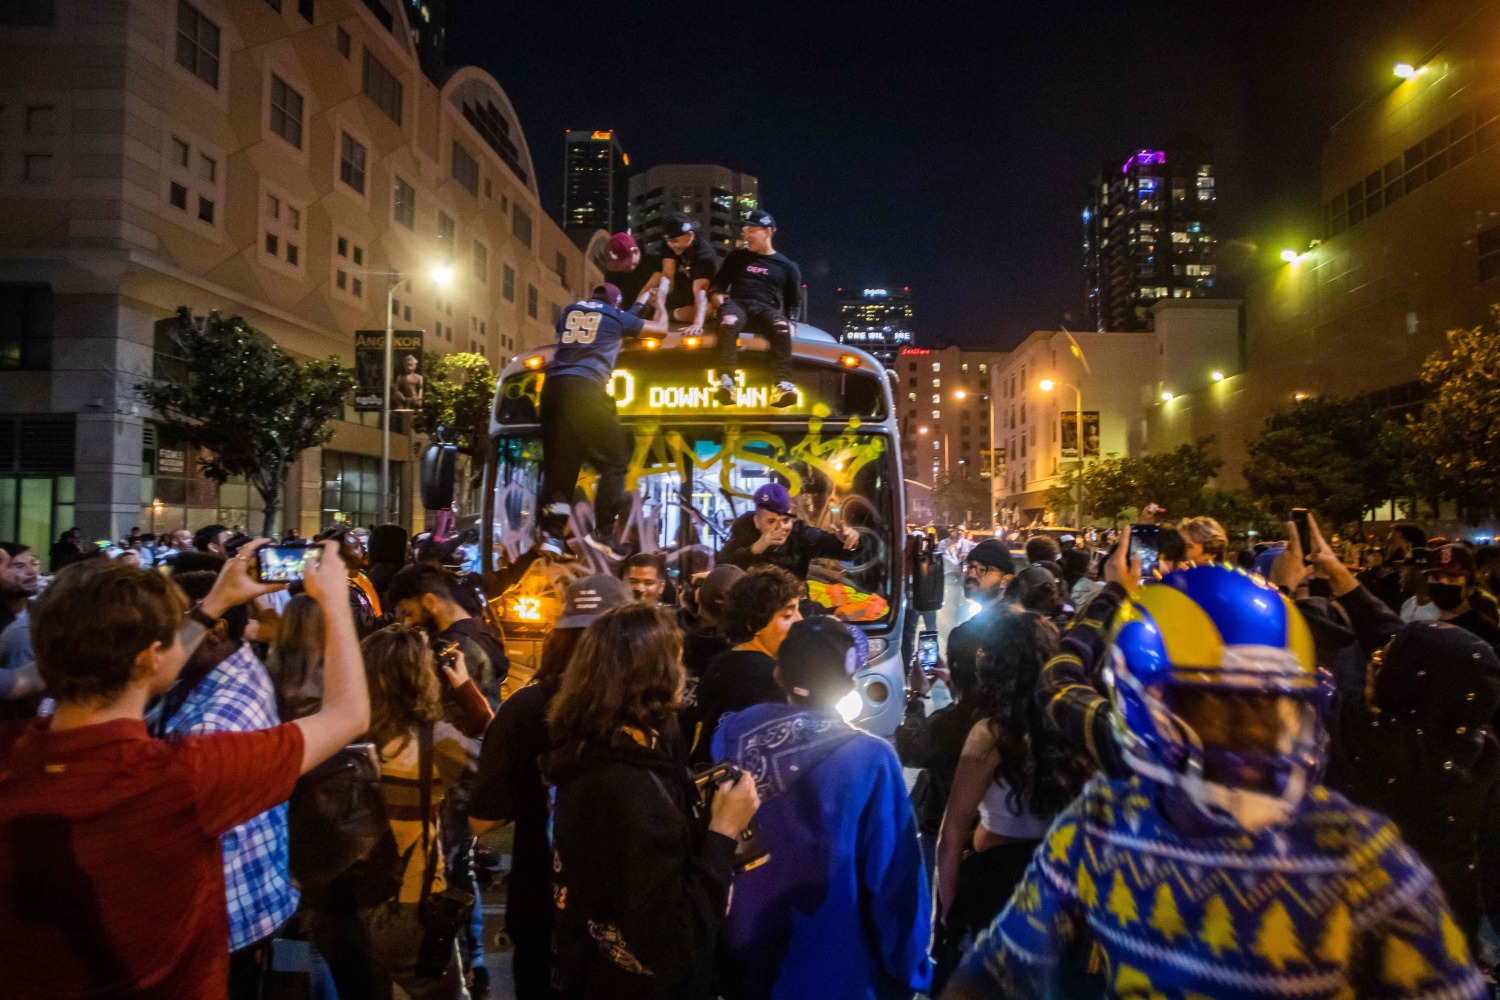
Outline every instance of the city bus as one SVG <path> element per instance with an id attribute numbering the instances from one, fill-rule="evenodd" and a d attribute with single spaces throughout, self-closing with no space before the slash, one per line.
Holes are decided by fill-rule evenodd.
<path id="1" fill-rule="evenodd" d="M 853 526 L 862 538 L 848 561 L 816 560 L 809 573 L 809 597 L 866 632 L 870 654 L 856 676 L 856 695 L 840 706 L 852 723 L 879 735 L 891 735 L 903 717 L 905 672 L 900 661 L 901 627 L 906 605 L 902 479 L 897 421 L 888 374 L 877 360 L 806 324 L 799 324 L 793 344 L 794 381 L 800 388 L 795 404 L 781 409 L 769 405 L 774 372 L 767 343 L 759 337 L 743 342 L 736 372 L 737 406 L 715 401 L 716 359 L 713 337 L 673 334 L 626 343 L 608 387 L 622 422 L 635 439 L 626 485 L 632 500 L 618 533 L 632 548 L 662 554 L 678 587 L 711 566 L 736 517 L 752 511 L 751 494 L 770 480 L 787 485 L 801 519 L 817 527 Z M 561 610 L 563 590 L 579 574 L 608 571 L 601 555 L 584 545 L 571 562 L 537 557 L 537 504 L 541 451 L 538 405 L 544 370 L 554 347 L 524 353 L 506 366 L 497 383 L 481 495 L 481 567 L 492 606 L 523 676 Z M 572 536 L 582 538 L 592 509 L 582 500 L 575 505 Z M 595 473 L 585 466 L 578 491 L 585 500 L 593 496 Z"/>

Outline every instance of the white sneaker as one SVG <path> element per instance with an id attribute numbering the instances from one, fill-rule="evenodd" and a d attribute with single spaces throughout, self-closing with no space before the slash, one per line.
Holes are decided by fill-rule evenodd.
<path id="1" fill-rule="evenodd" d="M 794 384 L 786 381 L 780 381 L 772 388 L 770 404 L 774 407 L 783 408 L 794 405 L 797 400 L 798 387 Z"/>
<path id="2" fill-rule="evenodd" d="M 715 399 L 721 405 L 735 405 L 737 401 L 737 387 L 732 376 L 728 374 L 722 374 L 716 386 Z"/>

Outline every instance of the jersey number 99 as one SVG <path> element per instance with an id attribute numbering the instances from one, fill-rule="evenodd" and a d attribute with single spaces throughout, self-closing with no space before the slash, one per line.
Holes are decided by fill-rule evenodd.
<path id="1" fill-rule="evenodd" d="M 601 319 L 601 314 L 594 312 L 573 311 L 568 314 L 566 325 L 561 337 L 561 344 L 590 344 L 596 339 L 598 327 Z"/>

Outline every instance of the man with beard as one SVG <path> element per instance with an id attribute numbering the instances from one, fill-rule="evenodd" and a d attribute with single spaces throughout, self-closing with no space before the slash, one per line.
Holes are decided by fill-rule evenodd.
<path id="1" fill-rule="evenodd" d="M 493 706 L 499 704 L 501 685 L 508 673 L 509 664 L 502 644 L 486 624 L 470 615 L 456 600 L 449 575 L 436 564 L 421 564 L 404 568 L 391 579 L 387 596 L 402 624 L 425 631 L 435 649 L 441 650 L 456 642 L 463 655 L 469 674 Z"/>
<path id="2" fill-rule="evenodd" d="M 980 639 L 988 630 L 988 621 L 1007 610 L 1004 595 L 1015 574 L 1014 560 L 1006 547 L 997 539 L 988 539 L 981 542 L 970 551 L 963 565 L 963 591 L 965 600 L 973 600 L 981 606 L 979 612 L 968 621 L 954 628 L 948 638 L 946 662 L 950 671 L 975 676 Z"/>
<path id="3" fill-rule="evenodd" d="M 1428 595 L 1439 612 L 1439 620 L 1464 629 L 1478 636 L 1492 646 L 1500 648 L 1500 629 L 1480 616 L 1469 604 L 1468 592 L 1474 583 L 1474 556 L 1464 545 L 1452 543 L 1433 550 L 1426 573 Z"/>

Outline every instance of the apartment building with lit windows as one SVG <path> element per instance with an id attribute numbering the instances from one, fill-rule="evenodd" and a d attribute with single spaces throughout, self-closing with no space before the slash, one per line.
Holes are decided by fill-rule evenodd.
<path id="1" fill-rule="evenodd" d="M 901 433 L 903 475 L 907 482 L 908 519 L 921 524 L 933 515 L 927 500 L 933 488 L 950 478 L 990 481 L 993 408 L 990 395 L 991 371 L 1006 358 L 1005 352 L 964 350 L 953 346 L 933 349 L 909 347 L 901 350 L 892 369 L 895 379 L 894 390 Z M 976 522 L 988 527 L 992 511 L 975 512 Z"/>
<path id="2" fill-rule="evenodd" d="M 444 290 L 419 276 L 394 296 L 396 326 L 424 330 L 429 351 L 484 353 L 497 368 L 522 351 L 550 342 L 554 318 L 598 278 L 587 256 L 541 209 L 527 140 L 504 92 L 486 72 L 470 67 L 452 70 L 439 88 L 422 73 L 404 0 L 116 0 L 30 0 L 0 22 L 0 193 L 0 506 L 0 536 L 42 546 L 75 523 L 87 538 L 118 538 L 134 526 L 157 532 L 209 523 L 258 524 L 258 499 L 244 482 L 218 486 L 197 474 L 197 456 L 155 424 L 134 390 L 143 379 L 172 370 L 171 320 L 178 307 L 241 315 L 295 356 L 352 362 L 355 330 L 385 328 L 389 272 L 425 276 L 433 263 L 451 262 L 457 280 Z M 284 524 L 307 534 L 335 520 L 371 524 L 378 506 L 379 414 L 357 414 L 350 408 L 326 447 L 307 451 L 289 474 Z M 417 522 L 413 460 L 419 443 L 399 416 L 393 423 L 393 505 L 404 525 Z"/>
<path id="3" fill-rule="evenodd" d="M 750 210 L 760 205 L 759 183 L 757 177 L 717 165 L 695 164 L 657 165 L 630 177 L 628 183 L 628 226 L 642 247 L 660 244 L 665 218 L 675 213 L 685 214 L 695 223 L 701 236 L 724 251 L 740 244 L 739 224 Z M 794 226 L 793 220 L 781 219 L 780 224 Z"/>
<path id="4" fill-rule="evenodd" d="M 838 335 L 841 342 L 861 349 L 875 357 L 889 370 L 896 370 L 898 356 L 904 348 L 912 346 L 914 338 L 913 306 L 910 287 L 895 288 L 864 288 L 847 292 L 838 288 L 840 326 Z"/>
<path id="5" fill-rule="evenodd" d="M 1217 171 L 1209 152 L 1190 149 L 1141 150 L 1129 155 L 1121 165 L 1106 164 L 1091 183 L 1083 212 L 1087 321 L 1089 328 L 1099 331 L 1137 331 L 1150 329 L 1150 305 L 1163 298 L 1213 297 L 1219 290 L 1217 254 Z"/>

